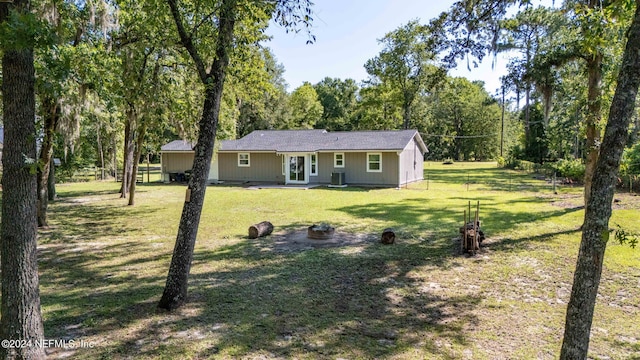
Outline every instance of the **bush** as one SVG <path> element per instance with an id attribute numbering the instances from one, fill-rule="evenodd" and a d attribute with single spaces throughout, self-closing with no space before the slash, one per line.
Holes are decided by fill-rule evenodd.
<path id="1" fill-rule="evenodd" d="M 585 166 L 580 159 L 561 159 L 552 166 L 557 176 L 558 176 L 570 179 L 574 181 L 581 182 L 584 178 L 585 170 Z"/>
<path id="2" fill-rule="evenodd" d="M 622 158 L 620 170 L 621 174 L 624 175 L 640 174 L 640 142 L 634 146 L 630 148 L 625 149 Z"/>

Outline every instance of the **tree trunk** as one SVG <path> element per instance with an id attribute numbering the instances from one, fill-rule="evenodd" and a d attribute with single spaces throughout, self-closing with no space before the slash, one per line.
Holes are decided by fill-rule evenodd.
<path id="1" fill-rule="evenodd" d="M 112 159 L 111 172 L 114 178 L 117 182 L 117 178 L 118 172 L 117 174 L 118 169 L 117 154 L 117 150 L 118 146 L 117 145 L 117 141 L 115 136 L 112 136 Z"/>
<path id="2" fill-rule="evenodd" d="M 123 162 L 122 177 L 122 181 L 120 193 L 120 198 L 126 198 L 128 194 L 130 183 L 133 164 L 133 159 L 135 143 L 133 137 L 133 128 L 135 121 L 135 110 L 131 104 L 130 104 L 126 112 L 125 127 Z"/>
<path id="3" fill-rule="evenodd" d="M 602 66 L 603 55 L 599 53 L 587 60 L 588 82 L 587 114 L 586 119 L 586 150 L 587 152 L 585 164 L 584 187 L 584 201 L 585 207 L 588 206 L 590 194 L 591 194 L 592 180 L 594 174 L 599 152 L 600 134 L 599 124 L 601 119 L 601 109 L 602 105 L 601 98 Z"/>
<path id="4" fill-rule="evenodd" d="M 403 129 L 405 130 L 409 129 L 410 125 L 411 115 L 411 102 L 406 100 L 405 101 L 403 105 Z"/>
<path id="5" fill-rule="evenodd" d="M 53 153 L 54 139 L 59 117 L 59 106 L 56 100 L 46 96 L 42 101 L 42 106 L 45 110 L 44 123 L 44 134 L 40 152 L 39 160 L 40 166 L 37 173 L 37 217 L 38 227 L 48 227 L 47 217 L 49 180 L 51 161 Z"/>
<path id="6" fill-rule="evenodd" d="M 463 149 L 464 133 L 464 129 L 462 117 L 460 117 L 457 107 L 454 110 L 454 116 L 456 127 L 456 135 L 459 135 L 454 138 L 455 148 L 455 160 L 458 161 L 462 160 Z"/>
<path id="7" fill-rule="evenodd" d="M 100 165 L 101 171 L 100 180 L 104 180 L 105 178 L 105 164 L 104 149 L 101 138 L 100 131 L 101 133 L 101 128 L 98 122 L 96 132 L 96 137 L 97 147 L 99 155 L 100 161 Z"/>
<path id="8" fill-rule="evenodd" d="M 215 59 L 209 73 L 205 73 L 202 62 L 193 43 L 183 27 L 176 0 L 169 0 L 172 14 L 176 22 L 183 44 L 195 62 L 202 81 L 205 85 L 205 98 L 202 115 L 199 125 L 199 135 L 195 150 L 194 162 L 187 190 L 187 194 L 180 222 L 176 241 L 164 291 L 157 307 L 169 310 L 175 309 L 183 304 L 187 298 L 188 279 L 206 188 L 211 161 L 213 154 L 226 70 L 229 62 L 229 52 L 232 47 L 235 18 L 235 0 L 222 0 L 219 20 Z"/>
<path id="9" fill-rule="evenodd" d="M 2 213 L 0 251 L 1 314 L 0 327 L 0 339 L 33 341 L 44 339 L 40 305 L 37 254 L 37 186 L 36 175 L 33 169 L 34 164 L 27 165 L 25 160 L 35 161 L 36 156 L 35 131 L 35 76 L 33 50 L 32 46 L 24 44 L 20 49 L 2 48 L 2 70 L 3 76 L 2 87 L 3 119 L 5 139 L 2 160 L 3 167 L 2 188 Z M 45 357 L 44 349 L 40 347 L 23 347 L 7 349 L 4 345 L 0 349 L 0 359 L 40 359 Z M 0 3 L 0 24 L 4 23 L 12 9 L 25 16 L 29 11 L 29 1 L 15 0 L 11 3 Z"/>
<path id="10" fill-rule="evenodd" d="M 129 198 L 128 205 L 133 206 L 135 203 L 135 195 L 137 175 L 139 167 L 139 162 L 142 150 L 143 141 L 146 131 L 146 126 L 143 125 L 139 130 L 137 137 L 135 153 L 133 159 L 133 165 L 131 175 L 129 194 Z"/>
<path id="11" fill-rule="evenodd" d="M 54 201 L 57 197 L 56 189 L 55 172 L 55 164 L 51 162 L 49 169 L 48 184 L 48 190 L 47 192 L 49 201 Z"/>
<path id="12" fill-rule="evenodd" d="M 560 359 L 587 359 L 590 332 L 598 289 L 601 277 L 603 260 L 609 235 L 609 221 L 612 210 L 612 202 L 622 153 L 626 144 L 628 127 L 634 112 L 635 102 L 640 82 L 640 2 L 637 0 L 635 14 L 628 33 L 628 39 L 624 54 L 614 97 L 611 104 L 610 113 L 594 174 L 588 205 L 585 211 L 585 218 L 571 295 L 567 310 L 564 335 Z"/>

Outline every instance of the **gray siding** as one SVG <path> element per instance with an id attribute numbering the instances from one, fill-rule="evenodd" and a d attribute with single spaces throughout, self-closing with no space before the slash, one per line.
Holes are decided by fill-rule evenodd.
<path id="1" fill-rule="evenodd" d="M 169 152 L 161 154 L 162 171 L 164 174 L 173 173 L 183 173 L 187 170 L 191 170 L 193 165 L 194 157 L 194 152 L 174 153 Z"/>
<path id="2" fill-rule="evenodd" d="M 424 159 L 421 151 L 415 139 L 415 137 L 405 148 L 400 155 L 400 183 L 403 184 L 423 180 L 424 176 Z"/>
<path id="3" fill-rule="evenodd" d="M 416 143 L 413 140 L 399 156 L 397 152 L 382 152 L 382 172 L 367 172 L 367 152 L 344 152 L 345 168 L 334 168 L 334 152 L 322 152 L 317 154 L 318 175 L 309 177 L 309 183 L 330 184 L 332 172 L 344 172 L 346 183 L 353 185 L 399 186 L 407 181 L 411 182 L 421 180 L 423 169 L 422 155 Z M 237 163 L 237 153 L 226 153 L 218 153 L 218 160 L 219 180 L 223 181 L 244 182 L 251 181 L 284 183 L 285 179 L 282 173 L 282 156 L 271 153 L 250 153 L 250 167 L 239 167 Z"/>
<path id="4" fill-rule="evenodd" d="M 314 183 L 329 184 L 331 181 L 331 175 L 334 171 L 333 164 L 333 153 L 319 153 L 317 158 L 318 162 L 318 176 L 314 176 L 310 177 L 310 181 Z"/>
<path id="5" fill-rule="evenodd" d="M 345 168 L 334 168 L 334 153 L 319 153 L 319 173 L 317 179 L 318 183 L 331 183 L 331 173 L 336 172 L 345 172 L 345 183 L 356 185 L 358 184 L 365 185 L 398 186 L 398 160 L 399 158 L 396 152 L 381 152 L 382 156 L 382 172 L 367 172 L 367 152 L 344 152 L 345 164 Z"/>
<path id="6" fill-rule="evenodd" d="M 239 181 L 243 182 L 248 181 L 273 182 L 284 183 L 284 177 L 282 174 L 282 156 L 271 153 L 250 153 L 250 167 L 238 167 L 238 157 L 237 153 L 218 153 L 218 170 L 219 180 L 224 181 Z"/>

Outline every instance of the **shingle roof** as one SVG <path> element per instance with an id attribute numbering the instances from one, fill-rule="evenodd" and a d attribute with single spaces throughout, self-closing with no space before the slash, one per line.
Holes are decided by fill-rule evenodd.
<path id="1" fill-rule="evenodd" d="M 176 140 L 164 145 L 161 147 L 161 151 L 165 152 L 186 151 L 193 151 L 194 147 L 194 144 L 192 144 L 186 141 L 182 140 Z"/>
<path id="2" fill-rule="evenodd" d="M 372 131 L 329 132 L 325 130 L 256 130 L 241 139 L 222 141 L 220 151 L 261 151 L 294 152 L 339 151 L 376 151 L 403 150 L 411 140 L 416 137 L 424 153 L 428 151 L 419 134 L 416 130 Z"/>

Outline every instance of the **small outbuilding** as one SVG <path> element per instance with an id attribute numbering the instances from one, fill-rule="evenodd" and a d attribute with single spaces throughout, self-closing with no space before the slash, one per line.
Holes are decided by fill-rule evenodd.
<path id="1" fill-rule="evenodd" d="M 183 140 L 175 140 L 161 147 L 161 164 L 162 178 L 163 182 L 185 181 L 189 172 L 191 171 L 194 159 L 194 144 Z"/>
<path id="2" fill-rule="evenodd" d="M 195 144 L 182 140 L 175 140 L 161 147 L 161 167 L 162 181 L 166 183 L 173 182 L 183 182 L 187 180 L 192 169 L 195 155 L 194 148 Z M 214 153 L 208 179 L 210 183 L 217 182 L 218 178 L 217 173 L 218 168 L 217 163 L 217 153 Z"/>

